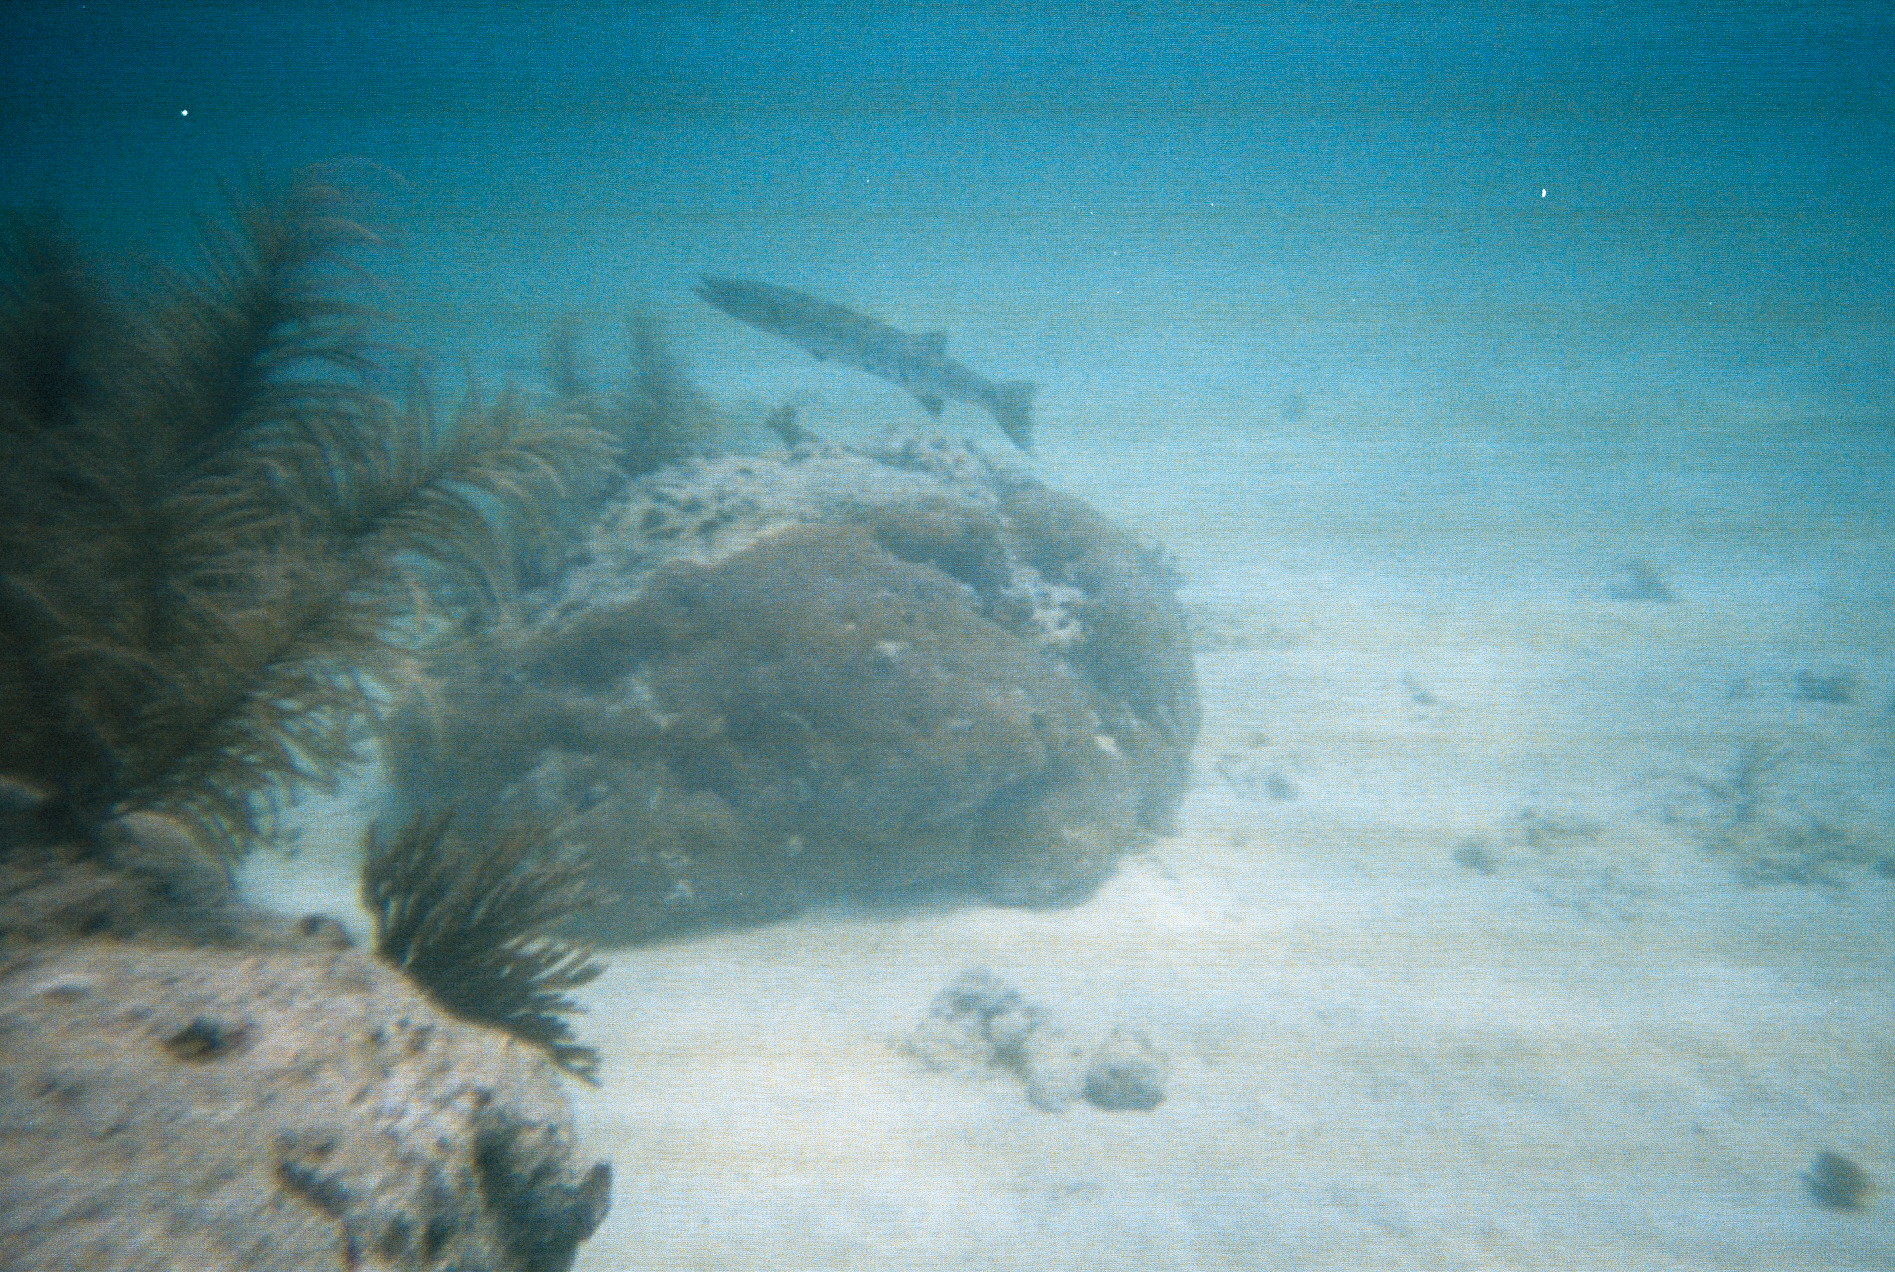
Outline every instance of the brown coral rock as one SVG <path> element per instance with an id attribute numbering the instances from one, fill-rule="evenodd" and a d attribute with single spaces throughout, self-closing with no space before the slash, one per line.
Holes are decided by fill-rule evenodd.
<path id="1" fill-rule="evenodd" d="M 359 1266 L 561 1272 L 608 1205 L 609 1166 L 576 1166 L 569 1110 L 554 1069 L 537 1050 L 443 1015 L 396 973 L 359 954 L 148 949 L 101 941 L 25 947 L 0 964 L 0 1247 L 10 1269 L 330 1269 Z"/>
<path id="2" fill-rule="evenodd" d="M 1145 548 L 1081 499 L 1034 483 L 1020 483 L 1008 490 L 1003 506 L 1017 533 L 1027 542 L 1026 559 L 1046 578 L 1076 586 L 1085 597 L 1081 610 L 1088 636 L 1077 657 L 1103 688 L 1130 707 L 1132 718 L 1120 738 L 1145 783 L 1139 814 L 1148 827 L 1167 830 L 1190 777 L 1190 753 L 1200 726 L 1201 710 L 1195 664 L 1183 611 L 1177 604 L 1169 568 L 1160 554 Z"/>
<path id="3" fill-rule="evenodd" d="M 1187 781 L 1198 722 L 1196 673 L 1174 582 L 1161 560 L 1084 503 L 995 468 L 966 447 L 915 442 L 871 452 L 804 444 L 787 460 L 750 456 L 667 467 L 636 482 L 596 525 L 584 562 L 532 603 L 524 626 L 452 661 L 398 713 L 386 749 L 400 816 L 445 800 L 501 821 L 516 815 L 555 820 L 593 847 L 602 885 L 620 900 L 581 925 L 598 940 L 638 940 L 702 922 L 770 919 L 824 897 L 965 888 L 999 903 L 1044 906 L 1083 900 L 1145 835 L 1164 831 Z"/>
<path id="4" fill-rule="evenodd" d="M 960 880 L 993 885 L 1012 899 L 1045 901 L 1098 882 L 1121 851 L 1133 819 L 1123 761 L 1100 739 L 1096 696 L 1076 672 L 978 614 L 962 588 L 940 573 L 896 558 L 857 526 L 788 528 L 713 566 L 679 562 L 660 571 L 637 602 L 611 616 L 624 666 L 639 665 L 664 726 L 653 742 L 665 776 L 645 775 L 648 786 L 611 778 L 616 797 L 593 815 L 603 842 L 678 845 L 675 877 L 646 879 L 638 864 L 605 878 L 630 906 L 686 903 L 730 910 L 744 903 L 743 890 L 884 890 Z M 592 654 L 558 659 L 600 665 L 603 648 L 590 630 L 581 638 Z"/>

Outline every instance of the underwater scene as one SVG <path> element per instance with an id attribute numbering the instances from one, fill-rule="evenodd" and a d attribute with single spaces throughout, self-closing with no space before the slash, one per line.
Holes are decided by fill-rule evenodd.
<path id="1" fill-rule="evenodd" d="M 1882 5 L 1123 3 L 14 4 L 1 17 L 0 287 L 0 1265 L 10 1269 L 1877 1269 L 1895 1262 L 1895 18 Z"/>

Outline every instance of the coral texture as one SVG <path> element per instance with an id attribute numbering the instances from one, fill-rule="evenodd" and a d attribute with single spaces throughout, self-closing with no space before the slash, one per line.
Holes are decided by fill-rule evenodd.
<path id="1" fill-rule="evenodd" d="M 871 453 L 805 442 L 784 458 L 741 457 L 672 464 L 632 483 L 594 528 L 585 562 L 536 599 L 528 621 L 439 666 L 396 715 L 387 748 L 400 816 L 422 814 L 446 801 L 499 818 L 527 815 L 559 821 L 594 850 L 603 884 L 619 898 L 588 925 L 598 935 L 633 940 L 704 920 L 781 916 L 812 898 L 935 887 L 970 888 L 1003 903 L 1053 905 L 1086 896 L 1142 836 L 1164 828 L 1186 782 L 1198 721 L 1195 671 L 1171 576 L 1160 560 L 1083 503 L 1001 470 L 962 445 L 906 439 Z"/>
<path id="2" fill-rule="evenodd" d="M 0 964 L 0 1236 L 8 1267 L 19 1272 L 191 1268 L 208 1272 L 358 1267 L 506 1272 L 561 1272 L 606 1213 L 611 1169 L 576 1163 L 570 1113 L 557 1073 L 537 1049 L 444 1015 L 396 973 L 352 950 L 320 954 L 219 950 L 166 950 L 87 942 L 41 944 Z"/>

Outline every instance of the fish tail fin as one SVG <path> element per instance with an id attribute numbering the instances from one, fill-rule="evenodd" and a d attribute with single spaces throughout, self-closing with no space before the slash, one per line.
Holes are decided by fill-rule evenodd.
<path id="1" fill-rule="evenodd" d="M 1004 381 L 993 386 L 987 396 L 986 404 L 998 424 L 1016 446 L 1023 452 L 1030 452 L 1032 431 L 1031 406 L 1032 398 L 1037 389 L 1037 384 L 1031 380 Z"/>

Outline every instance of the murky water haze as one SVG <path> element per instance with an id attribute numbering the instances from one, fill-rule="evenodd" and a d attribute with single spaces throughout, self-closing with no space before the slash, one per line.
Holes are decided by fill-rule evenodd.
<path id="1" fill-rule="evenodd" d="M 1174 552 L 1197 639 L 1207 721 L 1180 835 L 1135 858 L 1086 906 L 1043 914 L 972 906 L 839 912 L 617 954 L 581 1031 L 606 1054 L 606 1086 L 575 1098 L 620 1181 L 614 1211 L 581 1266 L 850 1267 L 1874 1267 L 1895 1258 L 1894 996 L 1895 726 L 1895 27 L 1877 5 L 1701 7 L 1070 6 L 1028 20 L 981 6 L 591 6 L 521 16 L 480 8 L 68 5 L 20 9 L 7 58 L 5 202 L 53 199 L 106 250 L 175 255 L 223 186 L 340 156 L 376 164 L 402 338 L 499 381 L 532 376 L 550 324 L 579 313 L 608 360 L 627 312 L 648 305 L 705 388 L 738 408 L 796 402 L 808 426 L 844 441 L 927 423 L 908 394 L 734 323 L 689 295 L 701 272 L 793 285 L 947 340 L 970 366 L 1040 381 L 1033 470 Z M 1151 1115 L 1039 1114 L 1012 1088 L 921 1072 L 886 1045 L 957 972 L 988 964 L 1083 1033 L 1135 1020 L 1174 1058 L 1173 1095 Z M 302 856 L 253 862 L 252 886 L 284 904 L 350 906 L 358 805 L 312 812 Z M 1846 1152 L 1882 1184 L 1860 1214 L 1816 1208 L 1800 1176 L 1822 1148 Z M 1759 746 L 1775 757 L 1755 820 L 1733 814 L 1731 785 Z M 941 426 L 1006 453 L 983 413 L 951 406 Z"/>

